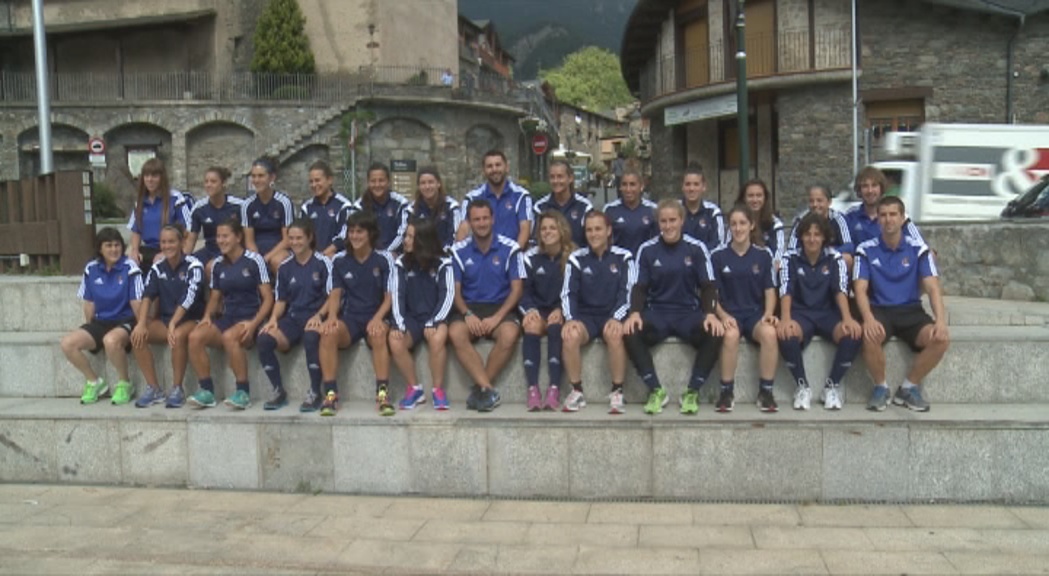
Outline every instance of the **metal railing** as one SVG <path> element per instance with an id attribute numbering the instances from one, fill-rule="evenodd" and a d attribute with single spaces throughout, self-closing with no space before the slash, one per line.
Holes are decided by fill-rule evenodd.
<path id="1" fill-rule="evenodd" d="M 455 98 L 494 100 L 502 102 L 521 99 L 512 80 L 487 70 L 464 72 L 463 77 L 456 77 L 439 68 L 400 66 L 366 66 L 353 73 L 314 74 L 275 74 L 235 73 L 221 76 L 212 72 L 120 73 L 53 73 L 50 78 L 51 96 L 54 103 L 88 103 L 180 101 L 210 101 L 215 102 L 268 101 L 336 103 L 367 95 L 386 94 L 453 92 Z M 35 74 L 31 72 L 0 72 L 0 103 L 35 103 L 37 91 Z"/>
<path id="2" fill-rule="evenodd" d="M 848 68 L 851 64 L 852 37 L 849 28 L 824 28 L 812 31 L 808 29 L 785 31 L 774 34 L 752 34 L 747 37 L 748 78 L 753 78 L 810 71 Z M 640 83 L 643 100 L 686 89 L 732 80 L 736 75 L 735 62 L 726 63 L 726 46 L 721 41 L 699 48 L 658 57 L 641 72 Z"/>

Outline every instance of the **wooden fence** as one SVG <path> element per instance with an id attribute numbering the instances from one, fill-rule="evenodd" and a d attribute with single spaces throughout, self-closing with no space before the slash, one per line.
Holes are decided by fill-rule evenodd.
<path id="1" fill-rule="evenodd" d="M 95 253 L 95 229 L 92 211 L 92 175 L 86 171 L 66 171 L 13 181 L 0 182 L 0 272 L 7 273 L 35 272 L 80 275 L 85 264 Z M 22 266 L 26 257 L 29 263 Z"/>

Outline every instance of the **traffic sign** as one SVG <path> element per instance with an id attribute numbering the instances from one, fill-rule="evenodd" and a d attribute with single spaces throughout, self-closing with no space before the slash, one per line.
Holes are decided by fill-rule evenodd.
<path id="1" fill-rule="evenodd" d="M 532 150 L 536 155 L 540 156 L 546 153 L 549 147 L 549 139 L 545 133 L 540 132 L 533 135 L 532 140 Z"/>
<path id="2" fill-rule="evenodd" d="M 101 137 L 91 137 L 88 142 L 89 152 L 94 155 L 100 155 L 105 153 L 106 149 L 106 145 L 104 141 Z"/>

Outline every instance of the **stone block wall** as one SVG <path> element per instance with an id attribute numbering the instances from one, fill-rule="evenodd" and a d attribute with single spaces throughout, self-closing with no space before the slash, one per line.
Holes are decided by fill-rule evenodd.
<path id="1" fill-rule="evenodd" d="M 950 295 L 1026 301 L 1049 301 L 1049 221 L 999 222 L 957 225 L 941 224 L 926 224 L 921 226 L 923 234 L 936 253 L 945 292 Z"/>

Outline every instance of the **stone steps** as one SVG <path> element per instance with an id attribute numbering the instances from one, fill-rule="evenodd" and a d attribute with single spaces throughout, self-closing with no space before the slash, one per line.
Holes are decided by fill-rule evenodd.
<path id="1" fill-rule="evenodd" d="M 1049 389 L 1043 381 L 1049 370 L 1049 327 L 955 326 L 952 330 L 952 346 L 942 364 L 927 378 L 925 392 L 930 402 L 972 403 L 1049 403 Z M 57 344 L 63 333 L 55 332 L 0 333 L 0 397 L 79 397 L 83 379 L 64 358 Z M 341 397 L 348 401 L 370 401 L 374 395 L 374 376 L 369 350 L 362 343 L 340 354 L 339 384 Z M 689 345 L 669 340 L 655 348 L 654 357 L 661 379 L 675 400 L 686 385 L 694 353 Z M 584 349 L 584 382 L 589 400 L 600 404 L 611 388 L 605 349 L 599 341 Z M 753 402 L 757 387 L 757 349 L 752 345 L 743 345 L 736 375 L 736 395 L 739 403 Z M 302 398 L 309 384 L 302 347 L 296 347 L 288 355 L 280 355 L 284 383 L 295 402 Z M 524 403 L 526 389 L 520 347 L 497 382 L 505 403 Z M 826 377 L 835 348 L 817 339 L 804 353 L 810 381 L 818 388 Z M 846 401 L 865 402 L 872 384 L 861 358 L 845 378 Z M 446 383 L 451 402 L 461 406 L 470 388 L 468 378 L 450 350 Z M 890 385 L 900 383 L 912 355 L 905 343 L 891 341 L 887 346 Z M 212 351 L 213 376 L 219 397 L 233 392 L 234 384 L 222 352 Z M 262 401 L 269 389 L 269 382 L 260 368 L 254 351 L 249 353 L 253 400 Z M 641 403 L 648 392 L 628 362 L 626 390 L 627 402 Z M 775 395 L 782 405 L 789 402 L 795 386 L 782 362 L 777 373 Z M 154 347 L 158 371 L 165 386 L 172 381 L 167 347 Z M 416 350 L 416 367 L 422 384 L 430 381 L 424 344 Z M 395 367 L 391 369 L 391 389 L 395 398 L 400 398 L 405 384 Z M 714 368 L 711 383 L 704 387 L 704 401 L 712 402 L 717 393 L 718 366 Z M 106 369 L 108 382 L 115 382 L 115 375 L 101 354 L 93 358 L 97 370 Z M 132 379 L 138 386 L 143 382 L 132 359 Z M 195 379 L 191 369 L 186 384 L 188 390 L 196 390 Z M 490 342 L 480 341 L 478 347 L 484 356 L 490 348 Z M 540 381 L 547 382 L 544 360 Z"/>
<path id="2" fill-rule="evenodd" d="M 831 417 L 821 411 L 761 415 L 750 408 L 719 416 L 705 406 L 698 416 L 685 417 L 670 411 L 652 418 L 636 412 L 611 417 L 596 405 L 576 414 L 548 413 L 524 415 L 516 406 L 481 415 L 457 408 L 441 414 L 428 409 L 382 418 L 365 402 L 352 403 L 330 419 L 286 410 L 270 414 L 260 411 L 134 409 L 103 404 L 84 407 L 69 399 L 0 399 L 0 481 L 171 486 L 404 495 L 602 499 L 687 499 L 735 501 L 1049 502 L 1049 426 L 1043 406 L 1027 404 L 991 405 L 937 404 L 930 413 L 920 415 L 898 408 L 872 414 L 853 404 Z"/>

